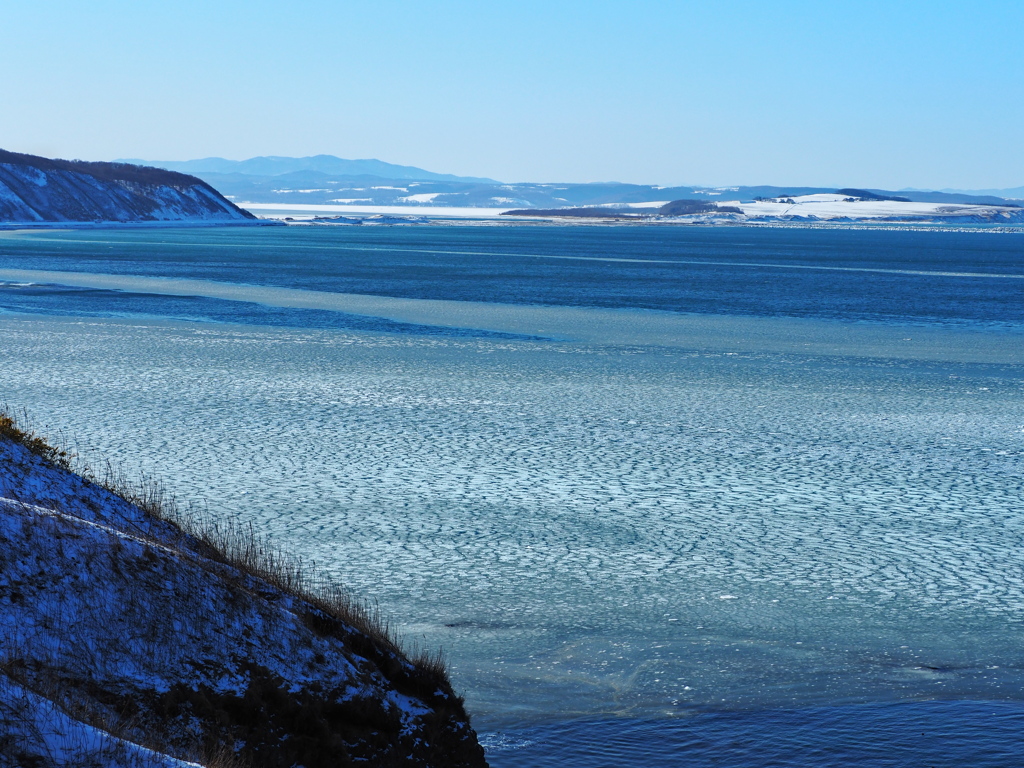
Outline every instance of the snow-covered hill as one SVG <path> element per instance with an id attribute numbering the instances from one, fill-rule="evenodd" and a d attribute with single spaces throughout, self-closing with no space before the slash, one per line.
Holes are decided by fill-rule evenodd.
<path id="1" fill-rule="evenodd" d="M 486 766 L 460 700 L 435 662 L 411 662 L 365 613 L 352 608 L 339 593 L 308 588 L 287 561 L 273 561 L 262 543 L 237 531 L 201 539 L 69 470 L 60 455 L 21 432 L 0 412 L 0 766 L 183 766 L 186 760 L 208 765 L 293 766 Z"/>
<path id="2" fill-rule="evenodd" d="M 1024 223 L 1024 209 L 1010 206 L 955 204 L 901 200 L 865 199 L 839 194 L 812 194 L 787 198 L 774 198 L 747 202 L 721 200 L 718 205 L 739 208 L 746 221 L 797 221 L 801 220 L 842 222 L 847 221 L 899 221 L 916 222 L 1018 224 Z"/>
<path id="3" fill-rule="evenodd" d="M 886 223 L 899 224 L 974 224 L 1016 226 L 1024 225 L 1024 208 L 1013 205 L 957 204 L 911 201 L 904 198 L 884 197 L 859 189 L 860 196 L 836 193 L 822 193 L 751 200 L 715 200 L 686 199 L 648 204 L 621 204 L 598 207 L 582 207 L 550 209 L 524 209 L 505 211 L 502 216 L 598 221 L 609 220 L 661 223 L 727 224 L 790 224 L 795 225 L 819 223 L 844 224 Z"/>
<path id="4" fill-rule="evenodd" d="M 50 159 L 0 150 L 0 223 L 87 222 L 193 222 L 222 223 L 250 221 L 256 218 L 234 205 L 207 183 L 195 177 L 160 169 L 113 163 L 90 163 Z"/>

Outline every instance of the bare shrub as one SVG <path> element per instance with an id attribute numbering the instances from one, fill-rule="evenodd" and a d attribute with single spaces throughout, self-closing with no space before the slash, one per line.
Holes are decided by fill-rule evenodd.
<path id="1" fill-rule="evenodd" d="M 23 446 L 33 453 L 48 462 L 66 469 L 70 469 L 74 458 L 73 454 L 68 450 L 66 439 L 62 437 L 58 440 L 56 445 L 37 434 L 27 425 L 28 420 L 27 415 L 23 411 L 20 415 L 13 412 L 5 403 L 0 403 L 0 437 L 8 439 Z"/>

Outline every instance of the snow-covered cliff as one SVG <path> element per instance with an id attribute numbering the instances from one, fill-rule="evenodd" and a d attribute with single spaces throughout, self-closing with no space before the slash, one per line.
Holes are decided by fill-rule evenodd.
<path id="1" fill-rule="evenodd" d="M 252 537 L 228 536 L 229 548 L 215 546 L 71 471 L 56 452 L 21 432 L 0 410 L 0 766 L 183 766 L 192 761 L 208 766 L 398 766 L 487 766 L 459 699 L 436 662 L 410 661 L 374 622 L 323 591 L 312 590 L 284 563 L 271 561 Z"/>
<path id="2" fill-rule="evenodd" d="M 253 220 L 254 216 L 234 205 L 204 181 L 189 175 L 158 169 L 119 163 L 94 163 L 51 159 L 0 150 L 0 222 L 32 223 L 55 222 L 237 222 Z"/>

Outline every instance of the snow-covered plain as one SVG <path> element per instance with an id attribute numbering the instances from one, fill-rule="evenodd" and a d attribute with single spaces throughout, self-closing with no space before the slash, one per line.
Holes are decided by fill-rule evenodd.
<path id="1" fill-rule="evenodd" d="M 1007 207 L 893 201 L 889 200 L 863 200 L 837 194 L 815 194 L 775 200 L 748 202 L 716 200 L 717 205 L 740 208 L 747 219 L 800 217 L 826 221 L 838 219 L 850 220 L 911 218 L 918 219 L 953 219 L 969 217 L 982 217 L 1012 221 L 1024 221 L 1021 210 Z"/>
<path id="2" fill-rule="evenodd" d="M 328 214 L 350 214 L 411 216 L 427 216 L 442 218 L 497 218 L 509 208 L 489 208 L 455 207 L 417 205 L 395 206 L 364 205 L 354 200 L 351 204 L 323 205 L 303 205 L 279 203 L 258 203 L 238 202 L 241 207 L 256 214 L 277 218 L 306 216 L 310 217 Z"/>
<path id="3" fill-rule="evenodd" d="M 835 194 L 817 194 L 772 201 L 743 202 L 715 199 L 718 206 L 738 208 L 742 213 L 728 212 L 697 214 L 682 216 L 638 218 L 636 223 L 712 223 L 745 224 L 827 222 L 837 223 L 872 222 L 913 223 L 981 223 L 1015 225 L 1024 224 L 1024 209 L 1000 206 L 960 205 L 891 201 L 853 200 L 847 196 Z M 502 215 L 522 205 L 511 199 L 501 200 L 506 207 L 452 207 L 428 205 L 438 195 L 424 193 L 401 198 L 410 205 L 369 205 L 358 199 L 335 201 L 338 205 L 305 205 L 281 203 L 238 203 L 245 209 L 265 217 L 280 218 L 309 218 L 331 214 L 418 216 L 433 219 L 498 219 L 513 223 L 519 218 Z M 637 213 L 652 213 L 670 200 L 650 202 L 605 205 Z M 573 223 L 591 224 L 604 223 L 602 219 L 571 219 Z M 532 224 L 538 222 L 538 217 L 528 217 Z"/>

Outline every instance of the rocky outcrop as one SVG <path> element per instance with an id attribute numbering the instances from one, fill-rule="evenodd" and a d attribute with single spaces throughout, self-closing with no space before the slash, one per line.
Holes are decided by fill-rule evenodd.
<path id="1" fill-rule="evenodd" d="M 409 659 L 372 615 L 349 602 L 344 594 L 309 579 L 298 566 L 244 531 L 206 526 L 204 535 L 160 517 L 155 497 L 143 493 L 132 501 L 70 470 L 66 457 L 24 432 L 0 412 L 0 765 L 179 766 L 190 760 L 208 766 L 447 766 L 473 768 L 487 765 L 462 705 L 437 658 Z"/>
<path id="2" fill-rule="evenodd" d="M 0 222 L 36 223 L 51 222 L 242 222 L 255 220 L 253 215 L 237 207 L 204 181 L 182 173 L 128 164 L 56 160 L 0 150 Z"/>

